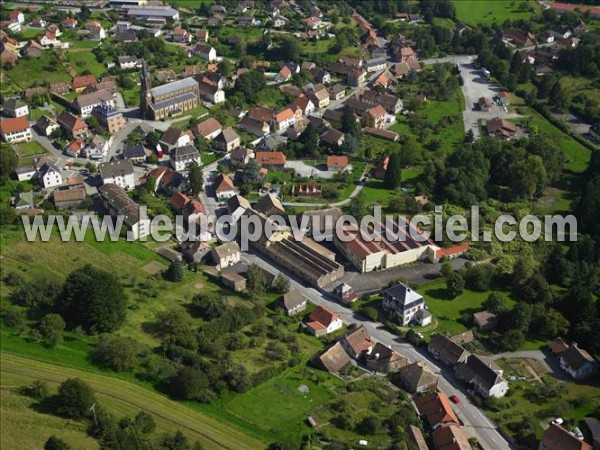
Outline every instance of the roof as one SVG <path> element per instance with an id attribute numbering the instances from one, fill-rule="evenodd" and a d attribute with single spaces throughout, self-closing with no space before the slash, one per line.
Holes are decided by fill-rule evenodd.
<path id="1" fill-rule="evenodd" d="M 362 129 L 364 133 L 367 134 L 383 138 L 389 140 L 394 141 L 398 139 L 399 135 L 398 133 L 392 131 L 376 128 L 370 127 L 366 127 Z"/>
<path id="2" fill-rule="evenodd" d="M 175 128 L 168 128 L 163 134 L 160 139 L 160 142 L 164 143 L 168 145 L 175 145 L 180 137 L 186 133 L 186 131 Z"/>
<path id="3" fill-rule="evenodd" d="M 251 208 L 250 202 L 246 198 L 239 195 L 235 195 L 227 200 L 228 212 L 232 213 L 238 209 L 238 208 L 242 208 L 246 210 Z"/>
<path id="4" fill-rule="evenodd" d="M 592 450 L 592 447 L 588 444 L 578 439 L 573 435 L 559 425 L 551 424 L 549 428 L 545 430 L 542 435 L 541 442 L 544 446 L 545 449 L 552 450 Z"/>
<path id="5" fill-rule="evenodd" d="M 380 342 L 377 342 L 374 346 L 368 358 L 368 359 L 373 360 L 392 362 L 403 360 L 407 361 L 406 358 Z"/>
<path id="6" fill-rule="evenodd" d="M 347 167 L 349 163 L 348 157 L 344 155 L 343 156 L 329 155 L 327 158 L 327 168 L 331 167 L 338 168 L 342 169 Z"/>
<path id="7" fill-rule="evenodd" d="M 387 115 L 386 114 L 386 110 L 380 105 L 378 105 L 368 110 L 367 113 L 368 114 L 375 118 L 383 116 Z"/>
<path id="8" fill-rule="evenodd" d="M 438 425 L 453 423 L 460 424 L 460 423 L 450 404 L 448 397 L 442 392 L 439 392 L 428 395 L 414 398 L 414 402 L 420 415 L 425 417 L 430 427 L 435 429 Z"/>
<path id="9" fill-rule="evenodd" d="M 76 188 L 72 189 L 57 190 L 53 192 L 53 198 L 55 203 L 78 201 L 84 200 L 86 196 L 85 188 Z"/>
<path id="10" fill-rule="evenodd" d="M 65 110 L 65 111 L 61 112 L 57 118 L 57 122 L 62 126 L 72 131 L 78 131 L 76 130 L 87 128 L 87 124 L 78 117 L 72 114 Z"/>
<path id="11" fill-rule="evenodd" d="M 517 133 L 517 129 L 516 125 L 509 121 L 498 117 L 491 119 L 486 122 L 486 128 L 489 133 L 495 133 L 501 130 L 506 130 L 513 133 Z"/>
<path id="12" fill-rule="evenodd" d="M 429 350 L 439 354 L 441 358 L 448 362 L 450 364 L 454 364 L 458 363 L 463 355 L 468 352 L 461 346 L 455 342 L 449 337 L 440 333 L 432 335 L 429 345 Z"/>
<path id="13" fill-rule="evenodd" d="M 345 336 L 344 339 L 353 351 L 356 354 L 360 354 L 369 350 L 373 345 L 373 340 L 364 326 L 361 326 L 356 329 Z"/>
<path id="14" fill-rule="evenodd" d="M 288 66 L 286 65 L 284 65 L 281 69 L 278 74 L 282 77 L 287 79 L 288 78 L 292 76 L 292 72 Z"/>
<path id="15" fill-rule="evenodd" d="M 589 5 L 575 4 L 571 4 L 558 2 L 554 2 L 551 4 L 551 8 L 561 12 L 566 11 L 573 11 L 578 10 L 582 12 L 588 11 L 593 15 L 600 15 L 600 8 Z"/>
<path id="16" fill-rule="evenodd" d="M 235 189 L 233 182 L 229 176 L 225 174 L 219 174 L 215 179 L 213 183 L 214 188 L 215 192 L 230 191 Z"/>
<path id="17" fill-rule="evenodd" d="M 14 118 L 3 118 L 0 122 L 0 127 L 1 131 L 5 134 L 7 133 L 11 133 L 23 130 L 30 128 L 30 124 L 25 116 Z"/>
<path id="18" fill-rule="evenodd" d="M 119 176 L 131 175 L 134 171 L 132 162 L 129 160 L 118 160 L 116 161 L 112 161 L 99 164 L 98 169 L 100 174 L 103 179 L 109 178 L 113 178 Z"/>
<path id="19" fill-rule="evenodd" d="M 74 104 L 77 108 L 81 108 L 105 102 L 109 102 L 113 100 L 113 94 L 107 90 L 100 90 L 87 94 L 80 94 L 74 102 Z"/>
<path id="20" fill-rule="evenodd" d="M 255 158 L 256 162 L 260 165 L 284 165 L 286 162 L 286 155 L 279 151 L 259 151 L 255 153 Z"/>
<path id="21" fill-rule="evenodd" d="M 475 337 L 472 330 L 470 330 L 453 336 L 452 335 L 451 339 L 458 344 L 461 344 L 473 342 L 475 339 Z"/>
<path id="22" fill-rule="evenodd" d="M 307 302 L 307 300 L 301 292 L 295 289 L 292 289 L 286 293 L 282 297 L 282 303 L 286 310 L 291 310 L 296 308 Z"/>
<path id="23" fill-rule="evenodd" d="M 317 362 L 321 365 L 327 370 L 334 373 L 338 372 L 347 364 L 351 362 L 350 358 L 339 341 L 338 341 L 322 353 L 316 358 Z"/>
<path id="24" fill-rule="evenodd" d="M 470 355 L 465 363 L 458 365 L 456 369 L 457 375 L 469 383 L 476 384 L 482 388 L 489 391 L 491 388 L 504 380 L 499 374 L 500 370 L 496 364 L 491 359 L 477 355 Z"/>
<path id="25" fill-rule="evenodd" d="M 424 364 L 420 362 L 415 362 L 399 369 L 398 374 L 404 379 L 406 383 L 417 388 L 425 387 L 437 382 L 438 377 L 426 368 Z"/>
<path id="26" fill-rule="evenodd" d="M 447 427 L 442 427 L 432 432 L 431 436 L 433 441 L 434 447 L 437 450 L 471 450 L 472 448 L 467 438 L 462 431 L 462 428 L 458 426 L 449 426 Z"/>
<path id="27" fill-rule="evenodd" d="M 477 326 L 482 326 L 488 323 L 489 322 L 495 321 L 497 317 L 496 314 L 490 312 L 486 310 L 487 311 L 482 311 L 474 313 L 473 316 L 475 322 Z"/>
<path id="28" fill-rule="evenodd" d="M 255 210 L 262 213 L 267 214 L 270 210 L 275 209 L 282 213 L 286 211 L 280 200 L 276 195 L 270 193 L 262 197 L 261 197 L 254 207 Z"/>
<path id="29" fill-rule="evenodd" d="M 135 158 L 146 157 L 146 150 L 143 144 L 139 144 L 135 145 L 126 147 L 123 151 L 123 158 L 127 159 L 130 158 Z"/>
<path id="30" fill-rule="evenodd" d="M 553 353 L 557 354 L 563 352 L 569 348 L 570 344 L 561 337 L 558 337 L 551 342 L 549 343 L 549 347 Z"/>
<path id="31" fill-rule="evenodd" d="M 222 129 L 220 122 L 213 118 L 210 118 L 200 123 L 195 127 L 193 129 L 194 134 L 199 135 L 205 137 L 217 131 Z"/>
<path id="32" fill-rule="evenodd" d="M 231 241 L 214 248 L 214 251 L 220 259 L 226 258 L 230 256 L 240 252 L 240 248 L 236 241 Z"/>
<path id="33" fill-rule="evenodd" d="M 221 134 L 217 137 L 217 139 L 222 140 L 227 143 L 230 143 L 240 138 L 239 136 L 232 127 L 228 127 L 228 128 L 223 129 Z"/>
<path id="34" fill-rule="evenodd" d="M 338 130 L 333 128 L 329 128 L 319 137 L 324 143 L 332 145 L 337 144 L 341 139 L 345 137 L 344 133 Z M 328 162 L 327 167 L 331 167 L 344 168 L 348 165 L 347 156 L 346 158 L 346 165 L 340 166 L 329 166 L 329 158 L 340 158 L 338 157 L 328 157 Z M 340 157 L 343 158 L 345 157 Z"/>
<path id="35" fill-rule="evenodd" d="M 571 345 L 568 349 L 560 353 L 560 358 L 568 364 L 568 366 L 575 370 L 577 370 L 589 363 L 594 363 L 595 361 L 589 353 L 584 350 L 579 348 L 575 345 Z"/>
<path id="36" fill-rule="evenodd" d="M 584 420 L 590 432 L 595 443 L 595 445 L 600 444 L 600 420 L 594 417 L 588 417 L 584 419 Z"/>
<path id="37" fill-rule="evenodd" d="M 311 321 L 319 323 L 325 327 L 325 328 L 329 326 L 332 322 L 338 319 L 337 315 L 332 312 L 321 306 L 316 307 L 311 313 L 309 317 Z"/>
<path id="38" fill-rule="evenodd" d="M 279 123 L 294 117 L 294 113 L 291 108 L 288 107 L 275 115 L 275 121 Z"/>
<path id="39" fill-rule="evenodd" d="M 72 85 L 73 89 L 78 89 L 76 88 L 84 87 L 97 84 L 97 80 L 94 76 L 90 74 L 91 75 L 84 75 L 76 76 L 73 78 Z"/>
<path id="40" fill-rule="evenodd" d="M 152 88 L 151 91 L 152 96 L 156 98 L 161 96 L 170 94 L 176 91 L 197 87 L 198 85 L 197 81 L 193 77 L 188 77 L 181 80 L 174 81 L 163 85 Z"/>
<path id="41" fill-rule="evenodd" d="M 399 284 L 389 288 L 385 292 L 384 290 L 384 295 L 388 295 L 401 300 L 404 305 L 408 305 L 415 302 L 420 301 L 424 298 L 415 291 L 409 287 L 403 284 Z"/>

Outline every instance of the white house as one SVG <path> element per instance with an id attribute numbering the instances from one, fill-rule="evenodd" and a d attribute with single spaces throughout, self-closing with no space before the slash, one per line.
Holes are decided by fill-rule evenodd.
<path id="1" fill-rule="evenodd" d="M 209 45 L 203 43 L 199 43 L 194 47 L 193 54 L 194 54 L 210 62 L 217 60 L 217 53 L 215 48 Z"/>
<path id="2" fill-rule="evenodd" d="M 419 310 L 425 309 L 425 304 L 422 296 L 412 289 L 403 284 L 399 284 L 390 288 L 383 292 L 382 308 L 385 314 L 393 320 L 402 325 L 406 325 L 418 317 L 416 315 Z M 420 325 L 426 325 L 431 322 L 431 314 L 423 320 Z"/>
<path id="3" fill-rule="evenodd" d="M 107 156 L 109 147 L 110 147 L 112 141 L 112 137 L 107 140 L 100 135 L 96 135 L 89 143 L 85 150 L 86 156 L 88 159 L 98 160 L 102 159 Z"/>
<path id="4" fill-rule="evenodd" d="M 5 142 L 14 143 L 29 141 L 32 139 L 31 127 L 26 117 L 22 116 L 21 117 L 6 119 L 0 121 L 0 135 Z"/>
<path id="5" fill-rule="evenodd" d="M 495 364 L 492 360 L 486 357 L 475 355 L 470 355 L 465 362 L 458 364 L 455 368 L 456 377 L 460 380 L 472 386 L 475 391 L 486 398 L 493 397 L 503 397 L 508 392 L 508 382 L 502 378 L 503 373 L 502 369 Z"/>
<path id="6" fill-rule="evenodd" d="M 307 324 L 307 328 L 310 333 L 318 337 L 335 332 L 343 327 L 343 322 L 336 314 L 318 305 L 311 313 L 309 317 L 309 321 Z"/>
<path id="7" fill-rule="evenodd" d="M 136 57 L 132 56 L 119 56 L 118 59 L 118 63 L 120 68 L 125 70 L 138 68 L 141 67 L 141 63 Z"/>
<path id="8" fill-rule="evenodd" d="M 114 108 L 117 106 L 115 98 L 111 92 L 105 89 L 97 91 L 87 94 L 80 94 L 73 103 L 73 107 L 78 110 L 82 118 L 89 117 L 96 106 L 107 105 Z"/>
<path id="9" fill-rule="evenodd" d="M 212 249 L 211 254 L 212 258 L 216 265 L 217 270 L 221 270 L 236 264 L 241 261 L 241 254 L 239 245 L 235 241 L 231 241 Z"/>
<path id="10" fill-rule="evenodd" d="M 23 13 L 18 10 L 14 10 L 9 13 L 9 17 L 11 21 L 11 22 L 15 22 L 21 24 L 25 23 L 25 17 Z"/>
<path id="11" fill-rule="evenodd" d="M 44 47 L 60 45 L 60 41 L 55 33 L 52 33 L 48 31 L 47 31 L 42 35 L 38 38 L 38 43 Z"/>
<path id="12" fill-rule="evenodd" d="M 17 175 L 18 180 L 21 181 L 31 180 L 36 174 L 37 172 L 33 166 L 29 166 L 25 167 L 17 168 L 15 171 Z"/>
<path id="13" fill-rule="evenodd" d="M 103 184 L 114 184 L 126 190 L 135 188 L 135 182 L 133 165 L 130 160 L 120 160 L 116 161 L 113 161 L 102 163 L 97 167 L 102 180 Z"/>
<path id="14" fill-rule="evenodd" d="M 29 108 L 27 104 L 22 101 L 18 99 L 9 99 L 5 104 L 4 108 L 4 112 L 7 116 L 12 117 L 16 117 L 27 116 L 29 113 Z"/>
<path id="15" fill-rule="evenodd" d="M 60 128 L 60 125 L 53 119 L 43 114 L 36 123 L 36 127 L 40 133 L 46 136 L 50 136 L 52 133 Z"/>
<path id="16" fill-rule="evenodd" d="M 50 162 L 46 162 L 39 170 L 38 176 L 44 188 L 50 188 L 54 187 L 59 186 L 63 183 L 63 178 L 60 170 L 54 163 Z"/>
<path id="17" fill-rule="evenodd" d="M 173 168 L 177 171 L 185 171 L 191 163 L 201 164 L 201 157 L 199 151 L 192 145 L 187 145 L 171 149 L 170 153 L 171 159 L 171 164 Z"/>

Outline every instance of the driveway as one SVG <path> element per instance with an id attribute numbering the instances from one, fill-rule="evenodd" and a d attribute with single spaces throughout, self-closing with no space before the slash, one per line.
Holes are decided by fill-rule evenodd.
<path id="1" fill-rule="evenodd" d="M 489 111 L 480 111 L 476 106 L 479 98 L 484 97 L 491 99 L 496 96 L 501 89 L 495 82 L 483 76 L 482 72 L 474 65 L 475 56 L 467 55 L 456 55 L 443 58 L 436 58 L 421 61 L 425 64 L 454 63 L 458 65 L 463 81 L 462 90 L 465 100 L 465 109 L 463 112 L 463 118 L 465 133 L 471 129 L 476 140 L 481 137 L 478 121 L 482 120 L 486 121 L 496 117 L 507 119 L 511 119 L 523 117 L 517 114 L 506 112 L 495 104 Z"/>
<path id="2" fill-rule="evenodd" d="M 286 169 L 293 169 L 299 176 L 308 178 L 311 177 L 329 179 L 333 178 L 337 172 L 333 171 L 328 171 L 326 167 L 322 166 L 312 166 L 307 164 L 303 161 L 288 161 L 284 164 Z"/>

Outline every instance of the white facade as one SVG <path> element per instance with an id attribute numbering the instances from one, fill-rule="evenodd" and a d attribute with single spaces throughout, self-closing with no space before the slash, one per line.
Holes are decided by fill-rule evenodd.
<path id="1" fill-rule="evenodd" d="M 122 188 L 126 190 L 135 189 L 135 183 L 134 174 L 132 173 L 130 174 L 120 175 L 113 177 L 109 177 L 102 179 L 105 184 L 113 183 Z"/>
<path id="2" fill-rule="evenodd" d="M 26 142 L 32 139 L 31 127 L 23 130 L 19 130 L 12 132 L 3 133 L 2 136 L 5 141 L 11 143 Z"/>
<path id="3" fill-rule="evenodd" d="M 27 116 L 29 113 L 29 108 L 27 104 L 23 105 L 15 108 L 14 111 L 11 111 L 11 117 L 16 117 Z"/>
<path id="4" fill-rule="evenodd" d="M 62 185 L 63 183 L 63 179 L 62 175 L 58 169 L 54 168 L 48 168 L 42 172 L 44 173 L 41 178 L 42 184 L 45 189 L 50 188 Z"/>

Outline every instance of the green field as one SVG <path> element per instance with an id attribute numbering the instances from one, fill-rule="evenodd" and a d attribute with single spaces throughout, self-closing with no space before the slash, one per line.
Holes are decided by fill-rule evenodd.
<path id="1" fill-rule="evenodd" d="M 50 83 L 62 81 L 66 82 L 70 82 L 71 78 L 56 55 L 54 50 L 45 50 L 40 58 L 22 59 L 12 68 L 3 72 L 9 77 L 9 81 L 13 82 L 21 89 L 31 86 L 43 80 Z"/>
<path id="2" fill-rule="evenodd" d="M 456 10 L 457 18 L 461 21 L 467 24 L 474 25 L 479 24 L 490 25 L 495 22 L 501 24 L 508 19 L 512 20 L 527 19 L 539 11 L 539 6 L 532 0 L 527 1 L 528 10 L 521 10 L 519 6 L 523 3 L 522 1 L 510 0 L 453 0 Z"/>
<path id="3" fill-rule="evenodd" d="M 38 155 L 45 153 L 45 149 L 38 143 L 34 141 L 26 142 L 14 145 L 16 151 L 20 158 L 25 158 Z"/>
<path id="4" fill-rule="evenodd" d="M 79 73 L 89 70 L 94 76 L 99 77 L 108 71 L 107 67 L 103 64 L 98 62 L 94 54 L 88 49 L 73 49 L 68 52 L 68 60 L 72 69 Z"/>

